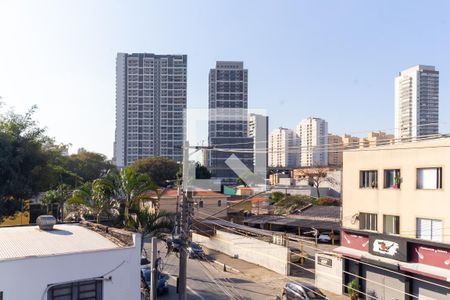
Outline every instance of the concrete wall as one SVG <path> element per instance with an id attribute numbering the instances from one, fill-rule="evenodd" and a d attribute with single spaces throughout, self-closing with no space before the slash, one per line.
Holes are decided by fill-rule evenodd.
<path id="1" fill-rule="evenodd" d="M 210 238 L 199 234 L 193 233 L 192 240 L 206 247 L 223 253 L 233 257 L 237 255 L 239 259 L 262 266 L 268 269 L 283 275 L 289 275 L 289 252 L 288 248 L 262 241 L 257 239 L 246 237 L 217 230 L 216 235 Z"/>
<path id="2" fill-rule="evenodd" d="M 104 277 L 112 276 L 111 280 L 103 281 L 103 299 L 121 299 L 140 300 L 140 236 L 135 241 L 134 247 L 74 254 L 28 258 L 17 260 L 4 261 L 0 262 L 0 289 L 3 293 L 4 299 L 13 300 L 22 300 L 26 299 L 47 300 L 46 289 L 48 285 L 99 277 L 107 273 Z"/>
<path id="3" fill-rule="evenodd" d="M 343 289 L 343 259 L 335 255 L 331 255 L 322 253 L 315 253 L 315 284 L 319 289 L 323 289 L 334 293 L 338 295 L 342 295 Z"/>

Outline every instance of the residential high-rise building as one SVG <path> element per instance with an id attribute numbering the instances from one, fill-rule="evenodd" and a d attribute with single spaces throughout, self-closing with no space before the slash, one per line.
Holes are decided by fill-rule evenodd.
<path id="1" fill-rule="evenodd" d="M 116 124 L 113 162 L 120 167 L 128 165 L 138 159 L 150 156 L 161 156 L 177 161 L 182 161 L 182 146 L 184 139 L 185 124 L 184 111 L 186 103 L 187 55 L 159 55 L 144 53 L 136 53 L 130 54 L 118 53 L 116 61 Z"/>
<path id="2" fill-rule="evenodd" d="M 395 79 L 395 137 L 397 141 L 405 141 L 439 133 L 439 72 L 432 66 L 417 65 L 401 72 Z"/>
<path id="3" fill-rule="evenodd" d="M 300 165 L 303 167 L 320 166 L 324 166 L 328 165 L 328 154 L 327 156 L 328 148 L 327 146 L 328 142 L 328 123 L 323 119 L 312 117 L 303 120 L 297 125 L 296 132 L 300 139 L 301 150 L 300 153 Z"/>
<path id="4" fill-rule="evenodd" d="M 233 154 L 241 160 L 241 162 L 251 170 L 253 170 L 253 138 L 248 136 L 248 70 L 244 68 L 243 62 L 227 61 L 218 61 L 215 68 L 211 69 L 209 73 L 209 105 L 208 142 L 210 146 L 215 146 L 217 150 L 212 150 L 209 156 L 209 169 L 213 177 L 228 180 L 233 180 L 238 177 L 234 171 L 226 164 L 226 160 Z M 218 150 L 219 147 L 222 151 Z"/>
<path id="5" fill-rule="evenodd" d="M 268 165 L 268 132 L 269 120 L 268 116 L 257 114 L 252 113 L 249 115 L 248 132 L 248 136 L 253 138 L 253 148 L 254 152 L 253 163 L 254 167 L 257 166 L 264 166 L 266 169 Z"/>
<path id="6" fill-rule="evenodd" d="M 269 166 L 274 167 L 291 168 L 298 167 L 299 161 L 300 149 L 299 144 L 299 140 L 295 132 L 290 129 L 280 127 L 272 131 L 269 137 Z"/>

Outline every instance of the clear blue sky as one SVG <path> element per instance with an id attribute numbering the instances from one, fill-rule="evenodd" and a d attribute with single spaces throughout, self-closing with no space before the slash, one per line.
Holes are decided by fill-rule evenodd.
<path id="1" fill-rule="evenodd" d="M 72 152 L 81 147 L 111 156 L 114 137 L 115 91 L 115 57 L 117 52 L 149 52 L 161 54 L 188 54 L 188 108 L 207 108 L 208 70 L 219 60 L 242 60 L 249 71 L 249 107 L 268 109 L 271 129 L 280 126 L 293 127 L 303 118 L 310 116 L 322 117 L 329 122 L 329 131 L 340 134 L 347 132 L 362 135 L 370 130 L 394 128 L 394 101 L 393 80 L 399 71 L 417 64 L 434 64 L 440 71 L 440 105 L 441 131 L 450 131 L 450 1 L 302 1 L 298 0 L 290 1 L 168 1 L 37 1 L 1 0 L 0 5 L 0 94 L 7 106 L 11 106 L 22 112 L 35 103 L 39 107 L 36 117 L 58 141 L 73 144 Z"/>

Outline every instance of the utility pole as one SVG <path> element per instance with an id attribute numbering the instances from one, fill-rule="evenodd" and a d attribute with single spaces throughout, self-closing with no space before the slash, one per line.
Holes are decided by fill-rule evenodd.
<path id="1" fill-rule="evenodd" d="M 157 264 L 158 257 L 157 256 L 157 239 L 153 236 L 151 240 L 151 245 L 152 249 L 151 252 L 151 259 L 150 270 L 151 274 L 150 279 L 151 279 L 150 284 L 150 300 L 156 300 L 157 292 L 157 282 L 156 276 L 158 275 Z"/>
<path id="2" fill-rule="evenodd" d="M 181 214 L 180 223 L 181 223 L 180 240 L 181 241 L 179 255 L 180 253 L 179 270 L 179 291 L 178 300 L 187 300 L 187 293 L 186 289 L 187 281 L 187 243 L 189 236 L 188 227 L 189 209 L 189 205 L 187 197 L 188 183 L 188 178 L 187 178 L 189 163 L 189 146 L 188 142 L 185 142 L 183 148 L 183 174 L 182 183 L 183 187 L 182 192 Z"/>
<path id="3" fill-rule="evenodd" d="M 189 244 L 190 238 L 191 214 L 191 210 L 193 202 L 192 197 L 192 189 L 190 181 L 191 180 L 195 178 L 195 170 L 193 174 L 189 174 L 188 170 L 189 168 L 189 142 L 185 141 L 183 148 L 183 168 L 182 187 L 181 192 L 182 196 L 180 197 L 182 201 L 181 206 L 181 214 L 178 226 L 180 237 L 180 248 L 179 255 L 180 259 L 179 264 L 178 293 L 178 300 L 187 300 L 187 264 L 188 252 L 187 248 Z M 197 151 L 204 149 L 213 149 L 209 146 L 196 146 L 192 147 Z M 194 178 L 189 177 L 194 176 Z"/>
<path id="4" fill-rule="evenodd" d="M 176 215 L 175 232 L 175 236 L 179 237 L 180 231 L 180 213 L 179 215 L 180 198 L 182 193 L 181 180 L 179 179 L 177 179 L 177 187 L 176 206 Z"/>

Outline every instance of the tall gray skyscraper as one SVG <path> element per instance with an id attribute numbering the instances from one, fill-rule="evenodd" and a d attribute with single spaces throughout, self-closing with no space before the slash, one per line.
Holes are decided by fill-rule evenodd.
<path id="1" fill-rule="evenodd" d="M 234 153 L 249 169 L 253 170 L 253 138 L 248 136 L 248 70 L 243 68 L 243 62 L 222 61 L 218 61 L 215 68 L 211 69 L 209 73 L 209 126 L 208 141 L 210 146 L 227 150 L 228 151 L 218 151 L 212 150 L 208 158 L 210 171 L 213 177 L 224 179 L 233 179 L 238 176 L 226 165 L 225 161 Z"/>
<path id="2" fill-rule="evenodd" d="M 182 160 L 182 146 L 185 132 L 184 111 L 186 104 L 187 55 L 159 55 L 144 53 L 136 53 L 130 54 L 118 53 L 116 61 L 116 124 L 113 162 L 120 167 L 131 164 L 135 160 L 150 156 L 161 156 L 178 161 Z"/>
<path id="3" fill-rule="evenodd" d="M 399 76 L 395 78 L 395 137 L 397 142 L 402 141 L 409 141 L 416 138 L 439 133 L 439 73 L 434 66 L 419 65 L 400 72 Z"/>

